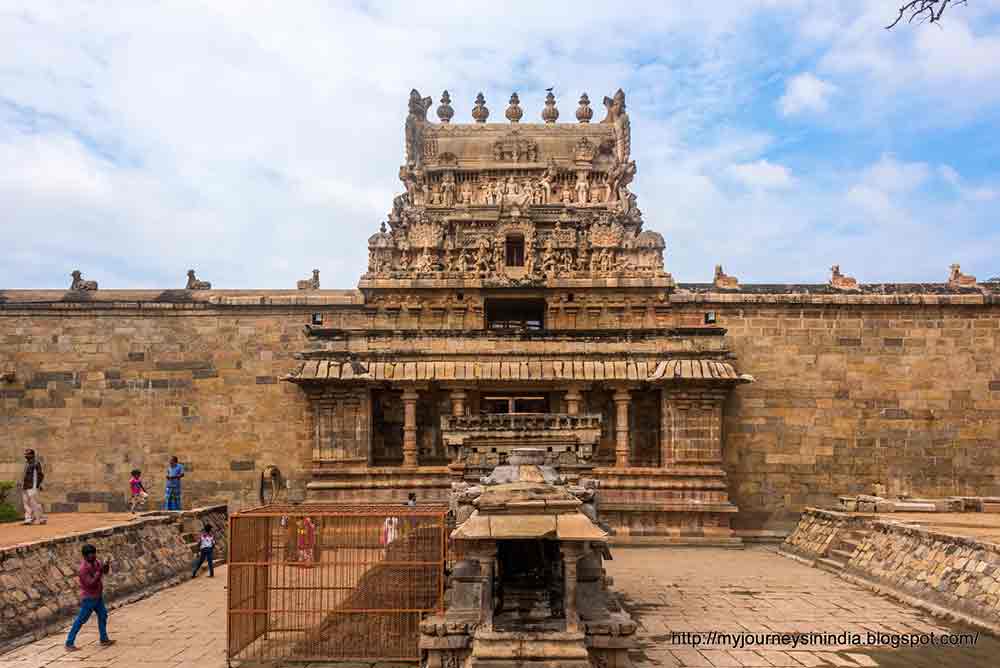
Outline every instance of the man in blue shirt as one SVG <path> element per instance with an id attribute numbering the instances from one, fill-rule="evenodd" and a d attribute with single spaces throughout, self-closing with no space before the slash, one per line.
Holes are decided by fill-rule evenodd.
<path id="1" fill-rule="evenodd" d="M 166 479 L 165 506 L 165 510 L 181 510 L 181 479 L 184 475 L 184 471 L 183 467 L 179 462 L 175 455 L 170 458 Z"/>

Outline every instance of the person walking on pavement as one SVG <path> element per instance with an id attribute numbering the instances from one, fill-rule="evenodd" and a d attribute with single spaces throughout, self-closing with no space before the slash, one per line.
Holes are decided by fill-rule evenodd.
<path id="1" fill-rule="evenodd" d="M 165 509 L 169 511 L 181 511 L 181 480 L 184 476 L 184 468 L 179 462 L 177 456 L 171 456 L 166 477 L 165 504 Z"/>
<path id="2" fill-rule="evenodd" d="M 41 490 L 44 477 L 44 473 L 33 449 L 25 449 L 24 454 L 26 464 L 21 479 L 18 484 L 22 491 L 22 500 L 24 508 L 24 524 L 45 524 L 47 520 L 42 507 L 38 499 L 38 495 Z"/>
<path id="3" fill-rule="evenodd" d="M 199 539 L 199 558 L 193 569 L 192 578 L 196 577 L 203 563 L 207 561 L 208 565 L 209 577 L 214 577 L 214 549 L 216 541 L 211 525 L 205 523 Z"/>
<path id="4" fill-rule="evenodd" d="M 79 649 L 75 644 L 76 638 L 81 628 L 89 619 L 92 613 L 97 613 L 100 644 L 106 647 L 115 643 L 107 635 L 107 624 L 108 612 L 103 599 L 103 576 L 109 573 L 110 565 L 108 561 L 102 562 L 97 559 L 97 550 L 92 544 L 85 544 L 82 549 L 83 559 L 80 564 L 78 571 L 80 587 L 80 610 L 72 626 L 65 643 L 65 649 L 71 652 Z"/>

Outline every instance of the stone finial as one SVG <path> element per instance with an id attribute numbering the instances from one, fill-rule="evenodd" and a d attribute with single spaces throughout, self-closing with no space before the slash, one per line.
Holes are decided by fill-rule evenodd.
<path id="1" fill-rule="evenodd" d="M 475 102 L 475 106 L 472 111 L 472 116 L 476 123 L 485 123 L 489 115 L 489 110 L 485 105 L 486 101 L 482 92 L 477 94 Z"/>
<path id="2" fill-rule="evenodd" d="M 321 272 L 317 269 L 312 269 L 312 278 L 297 281 L 297 289 L 302 290 L 312 290 L 319 289 L 320 285 L 320 281 L 319 276 Z"/>
<path id="3" fill-rule="evenodd" d="M 952 288 L 975 288 L 977 284 L 976 277 L 971 275 L 966 275 L 961 272 L 960 264 L 956 263 L 950 266 L 950 273 L 947 285 Z"/>
<path id="4" fill-rule="evenodd" d="M 559 112 L 556 106 L 556 101 L 552 89 L 548 89 L 545 101 L 545 106 L 542 111 L 541 116 L 545 123 L 550 124 L 555 123 L 559 116 Z"/>
<path id="5" fill-rule="evenodd" d="M 841 273 L 839 265 L 833 265 L 831 268 L 831 278 L 829 283 L 832 288 L 839 290 L 860 290 L 859 285 L 857 281 L 854 277 L 846 276 Z"/>
<path id="6" fill-rule="evenodd" d="M 722 265 L 715 265 L 714 282 L 714 287 L 718 289 L 727 290 L 739 290 L 740 288 L 737 277 L 726 275 L 723 271 Z"/>
<path id="7" fill-rule="evenodd" d="M 511 96 L 509 101 L 509 105 L 505 112 L 505 117 L 512 123 L 518 123 L 523 116 L 523 111 L 519 104 L 519 99 L 518 95 L 515 91 Z"/>
<path id="8" fill-rule="evenodd" d="M 195 270 L 189 269 L 187 273 L 187 277 L 186 290 L 211 290 L 211 282 L 203 281 L 196 279 Z"/>
<path id="9" fill-rule="evenodd" d="M 70 289 L 76 291 L 94 291 L 98 289 L 98 282 L 90 280 L 85 280 L 82 278 L 82 274 L 80 270 L 75 270 L 71 273 L 72 281 Z"/>
<path id="10" fill-rule="evenodd" d="M 440 122 L 445 124 L 449 123 L 455 113 L 450 104 L 451 101 L 449 92 L 445 89 L 440 100 L 441 103 L 436 112 Z"/>
<path id="11" fill-rule="evenodd" d="M 590 99 L 585 91 L 581 96 L 579 102 L 579 106 L 576 112 L 576 117 L 579 123 L 585 124 L 590 123 L 594 113 L 592 108 L 590 108 Z"/>

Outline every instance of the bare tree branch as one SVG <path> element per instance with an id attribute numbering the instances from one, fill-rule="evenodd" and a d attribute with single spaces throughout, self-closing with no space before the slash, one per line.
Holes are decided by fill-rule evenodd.
<path id="1" fill-rule="evenodd" d="M 909 0 L 902 5 L 896 18 L 886 29 L 892 29 L 902 20 L 906 18 L 908 23 L 916 22 L 921 23 L 925 22 L 934 23 L 939 21 L 947 8 L 951 5 L 966 4 L 967 0 Z"/>

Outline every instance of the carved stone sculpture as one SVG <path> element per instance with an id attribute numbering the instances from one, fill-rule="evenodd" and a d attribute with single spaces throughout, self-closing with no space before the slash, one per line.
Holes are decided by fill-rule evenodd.
<path id="1" fill-rule="evenodd" d="M 627 163 L 630 158 L 630 120 L 626 112 L 625 95 L 622 89 L 618 89 L 612 98 L 604 97 L 604 103 L 608 111 L 608 116 L 601 122 L 613 124 L 615 140 L 615 158 L 620 163 Z"/>
<path id="2" fill-rule="evenodd" d="M 713 283 L 715 288 L 722 290 L 739 290 L 738 278 L 732 276 L 726 275 L 723 271 L 722 265 L 716 265 L 715 268 L 714 279 Z"/>
<path id="3" fill-rule="evenodd" d="M 317 269 L 312 269 L 312 278 L 297 281 L 297 290 L 316 290 L 320 288 L 320 281 L 319 276 L 321 272 Z"/>
<path id="4" fill-rule="evenodd" d="M 972 288 L 976 287 L 977 283 L 975 276 L 963 274 L 961 271 L 960 264 L 957 263 L 950 265 L 950 272 L 948 282 L 948 286 L 954 288 Z"/>
<path id="5" fill-rule="evenodd" d="M 194 269 L 189 269 L 187 273 L 187 277 L 186 290 L 211 290 L 211 283 L 206 281 L 201 281 L 196 278 Z"/>
<path id="6" fill-rule="evenodd" d="M 859 289 L 858 283 L 856 279 L 852 277 L 846 276 L 841 273 L 839 265 L 833 265 L 831 268 L 831 276 L 830 283 L 831 287 L 839 290 L 852 291 Z"/>
<path id="7" fill-rule="evenodd" d="M 512 123 L 518 123 L 523 116 L 523 111 L 519 105 L 519 99 L 517 94 L 515 91 L 510 98 L 509 105 L 505 112 L 505 117 Z"/>
<path id="8" fill-rule="evenodd" d="M 472 111 L 472 116 L 476 123 L 485 123 L 489 115 L 489 111 L 485 104 L 485 99 L 482 92 L 477 94 L 475 102 L 475 106 Z"/>
<path id="9" fill-rule="evenodd" d="M 543 121 L 547 124 L 551 124 L 555 123 L 559 116 L 559 112 L 556 106 L 556 101 L 551 89 L 549 89 L 546 96 L 544 107 L 541 114 Z"/>
<path id="10" fill-rule="evenodd" d="M 93 291 L 98 289 L 98 284 L 96 281 L 88 280 L 83 280 L 81 270 L 75 270 L 71 273 L 72 281 L 70 289 L 76 291 Z"/>
<path id="11" fill-rule="evenodd" d="M 405 124 L 406 159 L 408 164 L 418 165 L 422 162 L 424 149 L 423 144 L 423 130 L 426 123 L 426 114 L 432 103 L 432 99 L 428 97 L 421 97 L 417 90 L 413 89 L 410 93 L 408 107 L 409 112 Z"/>
<path id="12" fill-rule="evenodd" d="M 579 106 L 576 112 L 576 117 L 580 124 L 589 124 L 593 116 L 593 110 L 590 106 L 590 99 L 585 91 L 581 96 L 579 102 Z"/>

